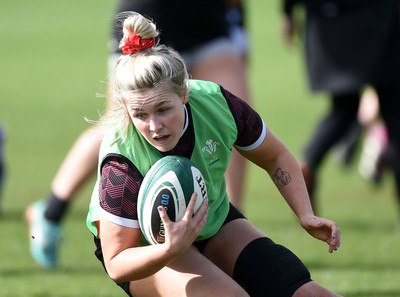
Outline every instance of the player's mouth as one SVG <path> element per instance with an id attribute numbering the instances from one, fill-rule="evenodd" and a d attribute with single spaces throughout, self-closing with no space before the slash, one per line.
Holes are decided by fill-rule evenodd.
<path id="1" fill-rule="evenodd" d="M 157 136 L 153 137 L 153 140 L 159 145 L 164 144 L 170 136 L 168 135 L 165 135 L 161 136 Z"/>

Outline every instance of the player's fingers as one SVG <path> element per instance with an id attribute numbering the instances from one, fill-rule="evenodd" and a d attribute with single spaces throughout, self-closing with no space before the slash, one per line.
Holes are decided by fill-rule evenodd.
<path id="1" fill-rule="evenodd" d="M 187 219 L 192 217 L 194 213 L 194 210 L 197 199 L 197 193 L 194 192 L 192 195 L 187 207 L 185 214 L 185 218 Z"/>
<path id="2" fill-rule="evenodd" d="M 318 218 L 319 226 L 322 229 L 326 229 L 325 236 L 330 236 L 326 239 L 322 239 L 321 235 L 321 239 L 326 241 L 328 243 L 329 247 L 329 252 L 331 253 L 337 250 L 340 246 L 341 239 L 340 238 L 340 231 L 335 222 L 329 220 L 324 218 Z"/>
<path id="3" fill-rule="evenodd" d="M 183 216 L 183 220 L 187 220 L 194 216 L 194 208 L 196 204 L 197 197 L 197 193 L 193 193 L 191 197 L 190 198 L 188 205 L 187 204 L 185 215 Z"/>
<path id="4" fill-rule="evenodd" d="M 340 242 L 341 233 L 339 229 L 336 224 L 332 222 L 331 229 L 331 237 L 335 239 Z"/>
<path id="5" fill-rule="evenodd" d="M 199 222 L 204 221 L 208 220 L 207 219 L 209 207 L 208 206 L 208 198 L 205 198 L 202 202 L 199 208 L 196 210 L 195 217 Z"/>
<path id="6" fill-rule="evenodd" d="M 160 205 L 160 206 L 157 207 L 160 217 L 164 224 L 166 224 L 170 222 L 171 222 L 169 217 L 164 207 Z"/>
<path id="7" fill-rule="evenodd" d="M 338 242 L 334 240 L 329 240 L 328 242 L 329 248 L 329 252 L 331 253 L 338 250 L 340 246 L 340 242 Z"/>
<path id="8" fill-rule="evenodd" d="M 330 246 L 330 252 L 336 251 L 340 247 L 341 241 L 341 237 L 340 230 L 335 226 L 334 230 L 332 230 L 332 234 L 330 240 L 329 238 L 328 243 Z"/>
<path id="9" fill-rule="evenodd" d="M 206 213 L 208 212 L 208 198 L 206 197 L 202 202 L 199 208 L 196 212 L 196 215 L 198 212 L 200 216 L 202 216 Z"/>

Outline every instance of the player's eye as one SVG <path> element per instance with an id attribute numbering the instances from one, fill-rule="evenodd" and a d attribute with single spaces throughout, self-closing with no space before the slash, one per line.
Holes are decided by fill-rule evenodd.
<path id="1" fill-rule="evenodd" d="M 162 114 L 163 113 L 164 113 L 168 112 L 170 108 L 166 107 L 161 107 L 163 108 L 159 108 L 158 112 Z"/>
<path id="2" fill-rule="evenodd" d="M 133 115 L 135 116 L 134 117 L 138 118 L 139 119 L 144 120 L 148 118 L 148 114 L 144 113 L 137 113 Z"/>

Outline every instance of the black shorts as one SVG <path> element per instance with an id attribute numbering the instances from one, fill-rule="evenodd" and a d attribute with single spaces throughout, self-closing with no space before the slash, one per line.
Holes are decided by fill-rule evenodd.
<path id="1" fill-rule="evenodd" d="M 116 13 L 128 11 L 135 11 L 153 20 L 160 32 L 160 37 L 161 43 L 171 47 L 180 52 L 191 51 L 192 49 L 217 38 L 229 36 L 229 24 L 225 16 L 226 12 L 226 7 L 225 0 L 208 0 L 198 1 L 176 0 L 171 1 L 159 0 L 119 0 Z M 119 41 L 122 36 L 121 25 L 117 19 L 113 26 L 113 39 Z"/>

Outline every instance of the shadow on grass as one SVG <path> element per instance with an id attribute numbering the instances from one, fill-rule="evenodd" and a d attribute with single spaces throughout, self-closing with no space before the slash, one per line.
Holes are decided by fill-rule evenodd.
<path id="1" fill-rule="evenodd" d="M 25 210 L 17 209 L 2 209 L 0 215 L 0 223 L 1 221 L 10 222 L 15 222 L 20 223 L 24 218 L 24 214 Z"/>
<path id="2" fill-rule="evenodd" d="M 396 262 L 389 262 L 391 263 L 386 262 L 382 263 L 376 262 L 351 262 L 345 263 L 341 262 L 336 265 L 333 263 L 326 263 L 310 261 L 307 261 L 307 268 L 315 270 L 332 270 L 341 271 L 341 270 L 345 271 L 358 270 L 376 272 L 388 271 L 392 271 L 398 273 L 400 270 L 400 264 Z"/>
<path id="3" fill-rule="evenodd" d="M 55 269 L 51 269 L 47 270 L 39 267 L 33 266 L 31 267 L 24 267 L 22 270 L 21 267 L 10 268 L 0 269 L 0 277 L 4 279 L 9 278 L 32 276 L 38 277 L 55 276 L 64 276 L 62 275 L 71 276 L 69 275 L 80 276 L 78 275 L 87 276 L 104 275 L 105 272 L 101 269 L 101 266 L 78 266 L 64 267 Z"/>
<path id="4" fill-rule="evenodd" d="M 388 233 L 393 234 L 394 231 L 396 231 L 396 221 L 391 222 L 391 221 L 366 220 L 365 220 L 347 218 L 340 221 L 340 227 L 342 231 L 344 230 L 347 232 L 355 232 L 360 233 L 365 232 L 378 231 L 382 233 Z"/>
<path id="5" fill-rule="evenodd" d="M 346 293 L 345 292 L 344 296 L 349 297 L 399 297 L 400 295 L 400 291 L 396 290 L 370 290 L 366 291 L 359 291 L 351 293 L 352 292 Z"/>
<path id="6" fill-rule="evenodd" d="M 25 209 L 2 209 L 0 213 L 0 223 L 1 221 L 8 222 L 21 222 L 21 219 L 24 219 L 25 215 Z M 68 213 L 65 219 L 68 220 L 79 220 L 86 219 L 88 208 L 86 209 L 87 208 L 80 209 L 78 208 Z M 89 204 L 88 202 L 88 206 L 89 208 Z"/>

